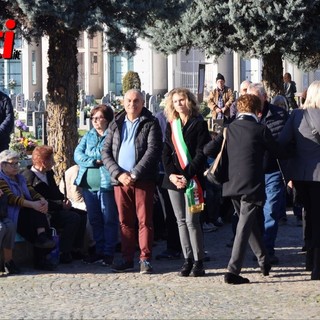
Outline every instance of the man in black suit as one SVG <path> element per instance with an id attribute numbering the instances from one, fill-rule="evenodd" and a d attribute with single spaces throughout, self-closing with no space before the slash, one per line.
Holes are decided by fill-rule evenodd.
<path id="1" fill-rule="evenodd" d="M 261 102 L 259 98 L 254 95 L 245 94 L 240 97 L 237 102 L 238 112 L 237 118 L 229 125 L 227 133 L 227 149 L 229 165 L 228 170 L 229 180 L 223 184 L 223 196 L 230 197 L 239 218 L 232 253 L 224 279 L 226 283 L 233 284 L 249 283 L 249 279 L 241 277 L 240 274 L 245 254 L 246 249 L 248 242 L 257 259 L 262 273 L 267 276 L 271 268 L 268 255 L 262 237 L 262 231 L 263 207 L 265 200 L 265 183 L 263 167 L 263 159 L 266 150 L 276 155 L 280 154 L 280 150 L 269 129 L 265 125 L 260 124 L 257 116 L 261 111 Z M 208 156 L 215 156 L 221 147 L 222 141 L 221 135 L 214 140 L 208 143 L 204 149 L 204 153 Z"/>

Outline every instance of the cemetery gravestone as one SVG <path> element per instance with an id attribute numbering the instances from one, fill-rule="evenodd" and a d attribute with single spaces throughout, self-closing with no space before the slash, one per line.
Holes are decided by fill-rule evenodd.
<path id="1" fill-rule="evenodd" d="M 42 139 L 43 134 L 44 122 L 44 112 L 36 111 L 37 112 L 33 112 L 33 130 L 32 130 L 36 139 Z"/>
<path id="2" fill-rule="evenodd" d="M 26 100 L 26 124 L 28 127 L 32 127 L 33 125 L 33 113 L 35 110 L 35 102 L 33 101 Z"/>
<path id="3" fill-rule="evenodd" d="M 19 93 L 18 95 L 17 93 L 16 100 L 16 111 L 23 111 L 24 109 L 24 95 L 23 93 Z"/>
<path id="4" fill-rule="evenodd" d="M 36 90 L 33 94 L 33 100 L 35 103 L 35 108 L 37 109 L 39 105 L 39 103 L 41 99 L 41 93 L 37 91 Z M 36 110 L 34 111 L 38 111 L 40 110 Z"/>

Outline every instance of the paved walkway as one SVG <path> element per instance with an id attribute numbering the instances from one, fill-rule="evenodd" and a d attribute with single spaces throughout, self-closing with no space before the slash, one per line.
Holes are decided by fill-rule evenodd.
<path id="1" fill-rule="evenodd" d="M 0 293 L 1 319 L 212 319 L 216 318 L 221 319 L 320 319 L 320 281 L 310 281 L 310 273 L 304 270 L 304 254 L 300 251 L 302 244 L 302 228 L 296 226 L 295 217 L 290 213 L 286 225 L 280 226 L 276 253 L 280 260 L 280 264 L 273 268 L 269 277 L 263 277 L 252 258 L 252 252 L 248 250 L 243 273 L 252 283 L 238 286 L 224 284 L 223 276 L 232 249 L 225 247 L 231 236 L 231 224 L 226 224 L 216 232 L 205 234 L 205 243 L 212 260 L 206 263 L 207 276 L 202 278 L 182 278 L 177 276 L 177 272 L 183 261 L 154 261 L 155 274 L 149 275 L 139 275 L 137 263 L 135 272 L 123 274 L 112 273 L 108 267 L 85 265 L 79 262 L 59 267 L 59 271 L 52 273 L 38 273 L 31 269 L 24 269 L 23 275 L 0 278 Z M 154 249 L 155 255 L 164 249 L 165 242 L 158 242 Z"/>

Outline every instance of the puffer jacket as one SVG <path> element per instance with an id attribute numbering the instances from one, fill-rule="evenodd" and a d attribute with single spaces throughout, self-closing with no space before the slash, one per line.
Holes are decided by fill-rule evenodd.
<path id="1" fill-rule="evenodd" d="M 0 144 L 0 152 L 4 150 L 8 149 L 9 144 L 10 140 L 10 136 L 13 131 L 14 123 L 14 116 L 13 107 L 11 101 L 11 99 L 7 95 L 0 91 L 0 137 L 1 135 Z"/>
<path id="2" fill-rule="evenodd" d="M 277 140 L 285 124 L 288 119 L 288 112 L 284 109 L 278 106 L 265 102 L 264 109 L 263 107 L 262 117 L 260 118 L 260 122 L 268 127 L 271 132 L 273 137 Z M 264 157 L 264 173 L 270 173 L 274 172 L 279 171 L 279 166 L 276 158 L 275 158 L 267 151 Z M 283 159 L 281 162 L 284 163 Z"/>
<path id="3" fill-rule="evenodd" d="M 111 180 L 109 171 L 107 170 L 105 166 L 98 166 L 96 163 L 97 160 L 101 160 L 101 150 L 107 136 L 107 130 L 105 130 L 103 136 L 99 136 L 94 128 L 93 128 L 84 135 L 75 150 L 74 157 L 75 162 L 79 167 L 79 171 L 77 177 L 75 181 L 75 185 L 80 185 L 83 177 L 88 168 L 97 168 L 99 167 L 101 179 L 100 190 L 112 190 Z"/>
<path id="4" fill-rule="evenodd" d="M 162 132 L 158 121 L 149 110 L 144 107 L 140 115 L 140 119 L 135 138 L 135 165 L 132 172 L 136 177 L 137 180 L 151 180 L 156 181 L 158 174 L 158 165 L 161 158 L 162 148 L 163 144 L 162 139 Z M 121 143 L 121 133 L 126 114 L 125 110 L 124 110 L 117 114 L 113 122 L 109 125 L 108 132 L 102 151 L 102 159 L 104 164 L 109 171 L 112 178 L 112 183 L 116 185 L 120 184 L 117 178 L 121 173 L 126 172 L 118 164 L 118 159 Z"/>

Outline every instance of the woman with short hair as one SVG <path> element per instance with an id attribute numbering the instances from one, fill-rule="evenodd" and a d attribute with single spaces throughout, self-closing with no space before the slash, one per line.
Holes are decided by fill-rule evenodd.
<path id="1" fill-rule="evenodd" d="M 285 175 L 288 180 L 292 180 L 297 192 L 299 198 L 304 206 L 306 217 L 305 236 L 305 240 L 307 251 L 307 258 L 313 260 L 311 280 L 320 280 L 320 216 L 319 212 L 320 204 L 320 138 L 319 134 L 320 130 L 320 81 L 313 81 L 310 85 L 307 91 L 307 96 L 306 100 L 301 108 L 293 110 L 279 137 L 280 144 L 288 147 L 293 146 L 293 157 L 290 158 L 285 169 Z"/>
<path id="2" fill-rule="evenodd" d="M 96 251 L 83 260 L 87 263 L 96 263 L 100 262 L 105 266 L 111 266 L 114 260 L 115 248 L 118 242 L 118 234 L 119 222 L 118 213 L 114 197 L 114 193 L 109 172 L 103 164 L 101 157 L 101 151 L 107 135 L 107 129 L 114 116 L 111 106 L 102 104 L 92 109 L 90 118 L 92 122 L 93 128 L 83 136 L 75 151 L 74 156 L 75 161 L 79 166 L 79 171 L 76 179 L 75 184 L 81 187 L 88 214 L 89 221 L 92 227 L 93 236 L 96 244 Z"/>

